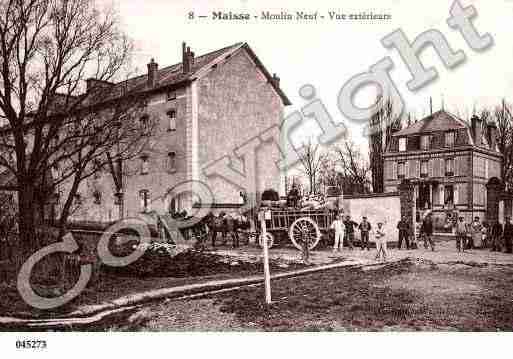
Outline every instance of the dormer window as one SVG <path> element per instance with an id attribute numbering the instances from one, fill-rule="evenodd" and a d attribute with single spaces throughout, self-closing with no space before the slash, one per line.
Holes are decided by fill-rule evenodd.
<path id="1" fill-rule="evenodd" d="M 168 122 L 168 131 L 176 131 L 176 110 L 170 110 L 167 112 Z"/>
<path id="2" fill-rule="evenodd" d="M 455 142 L 455 133 L 452 131 L 445 133 L 445 146 L 448 147 L 453 147 Z"/>
<path id="3" fill-rule="evenodd" d="M 430 136 L 428 135 L 424 135 L 422 136 L 421 137 L 421 142 L 420 144 L 421 150 L 429 150 L 430 144 Z"/>
<path id="4" fill-rule="evenodd" d="M 401 152 L 406 151 L 406 137 L 401 137 L 403 138 L 399 138 L 399 151 Z"/>
<path id="5" fill-rule="evenodd" d="M 172 90 L 174 91 L 168 91 L 167 94 L 167 101 L 171 101 L 176 99 L 177 97 L 176 91 Z"/>

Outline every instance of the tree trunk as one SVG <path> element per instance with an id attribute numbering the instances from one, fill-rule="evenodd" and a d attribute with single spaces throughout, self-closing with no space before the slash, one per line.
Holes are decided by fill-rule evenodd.
<path id="1" fill-rule="evenodd" d="M 37 207 L 34 202 L 35 198 L 35 187 L 31 184 L 20 184 L 18 194 L 18 239 L 17 252 L 15 262 L 17 273 L 23 264 L 37 249 L 36 227 L 37 223 L 36 217 Z"/>

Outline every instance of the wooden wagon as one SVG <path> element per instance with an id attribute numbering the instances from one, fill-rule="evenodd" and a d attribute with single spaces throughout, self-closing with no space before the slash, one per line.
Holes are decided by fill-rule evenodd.
<path id="1" fill-rule="evenodd" d="M 297 249 L 302 249 L 304 241 L 308 241 L 310 249 L 314 249 L 319 243 L 323 235 L 327 234 L 331 225 L 335 218 L 336 212 L 324 208 L 320 209 L 305 210 L 278 208 L 269 208 L 270 216 L 266 219 L 267 241 L 269 247 L 273 246 L 277 241 L 282 241 L 287 237 Z M 264 242 L 260 227 L 258 227 L 259 233 L 259 240 L 260 246 Z M 260 224 L 257 219 L 256 223 Z"/>

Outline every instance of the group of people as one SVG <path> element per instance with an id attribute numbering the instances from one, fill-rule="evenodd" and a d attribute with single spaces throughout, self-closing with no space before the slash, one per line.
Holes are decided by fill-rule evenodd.
<path id="1" fill-rule="evenodd" d="M 467 223 L 461 215 L 453 228 L 456 241 L 456 247 L 459 252 L 468 249 L 489 248 L 493 251 L 504 251 L 508 253 L 513 253 L 513 225 L 508 217 L 503 225 L 497 221 L 490 224 L 480 222 L 477 216 L 472 223 Z M 372 233 L 376 247 L 376 259 L 385 261 L 388 255 L 387 246 L 387 237 L 382 222 L 377 222 L 377 227 L 372 232 L 372 226 L 364 215 L 360 223 L 353 221 L 349 215 L 337 214 L 336 218 L 332 223 L 330 228 L 334 233 L 333 251 L 341 251 L 345 242 L 350 251 L 354 248 L 355 231 L 360 230 L 360 248 L 369 250 L 369 238 Z M 424 248 L 435 251 L 435 242 L 433 238 L 434 228 L 432 214 L 428 213 L 419 223 L 416 231 L 418 238 L 413 235 L 410 224 L 404 216 L 396 225 L 398 233 L 397 249 L 403 249 L 403 244 L 406 249 L 417 249 L 417 239 L 423 240 Z"/>
<path id="2" fill-rule="evenodd" d="M 513 225 L 509 217 L 506 218 L 504 226 L 497 219 L 490 223 L 484 222 L 480 222 L 479 217 L 475 217 L 471 224 L 464 221 L 464 217 L 460 216 L 455 226 L 456 244 L 457 251 L 463 251 L 467 249 L 488 248 L 492 251 L 504 251 L 507 253 L 513 253 Z"/>
<path id="3" fill-rule="evenodd" d="M 346 242 L 351 251 L 354 247 L 354 233 L 357 228 L 360 232 L 360 246 L 363 251 L 365 249 L 370 250 L 369 241 L 369 236 L 373 227 L 364 215 L 360 223 L 353 221 L 349 215 L 343 216 L 342 214 L 338 214 L 332 223 L 330 228 L 334 231 L 334 242 L 333 251 L 340 251 Z M 373 232 L 377 252 L 375 257 L 378 259 L 386 260 L 387 254 L 387 242 L 382 222 L 378 222 L 377 227 Z"/>

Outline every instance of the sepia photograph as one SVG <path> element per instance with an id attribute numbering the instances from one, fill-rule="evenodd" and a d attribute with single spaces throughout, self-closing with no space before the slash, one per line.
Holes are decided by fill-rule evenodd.
<path id="1" fill-rule="evenodd" d="M 0 335 L 6 349 L 17 355 L 44 353 L 79 341 L 84 355 L 111 337 L 131 357 L 129 347 L 149 348 L 162 341 L 189 342 L 180 355 L 194 355 L 195 350 L 208 350 L 199 356 L 217 354 L 221 342 L 240 351 L 255 341 L 276 340 L 265 333 L 297 334 L 282 343 L 293 343 L 300 356 L 333 355 L 328 349 L 310 352 L 318 339 L 342 345 L 375 341 L 379 351 L 389 339 L 400 345 L 415 331 L 419 344 L 440 340 L 470 349 L 478 342 L 462 333 L 487 332 L 492 343 L 510 344 L 513 321 L 513 51 L 510 35 L 513 1 L 503 0 L 484 2 L 465 0 L 423 2 L 402 0 L 326 2 L 251 0 L 202 1 L 126 0 L 0 0 Z M 218 343 L 212 347 L 195 345 L 203 340 Z M 301 354 L 298 338 L 310 347 Z M 376 353 L 396 355 L 390 347 Z M 348 350 L 343 355 L 361 356 Z"/>

